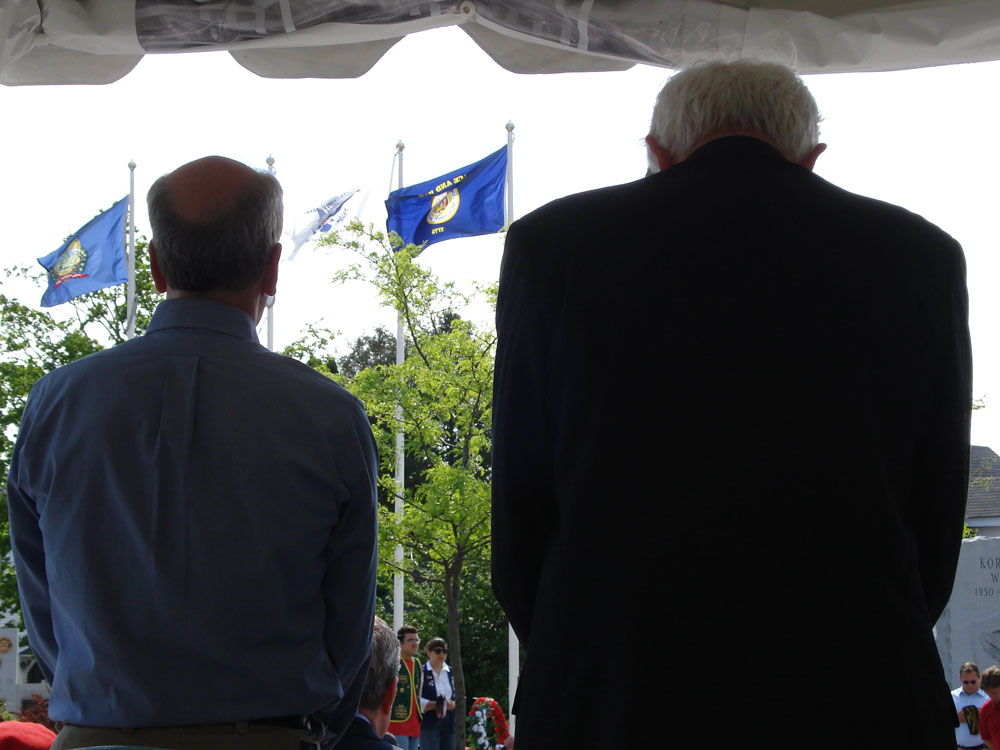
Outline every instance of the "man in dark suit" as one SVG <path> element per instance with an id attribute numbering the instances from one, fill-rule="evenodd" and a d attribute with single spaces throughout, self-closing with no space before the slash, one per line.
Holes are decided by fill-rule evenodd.
<path id="1" fill-rule="evenodd" d="M 811 172 L 820 152 L 817 105 L 800 79 L 782 66 L 745 61 L 699 64 L 673 76 L 659 95 L 648 140 L 653 174 L 643 180 L 557 200 L 514 223 L 508 233 L 500 283 L 494 413 L 493 586 L 527 652 L 515 702 L 518 749 L 639 746 L 655 731 L 669 744 L 759 739 L 773 746 L 932 748 L 953 745 L 953 709 L 931 631 L 950 594 L 960 543 L 967 482 L 971 363 L 964 256 L 956 241 L 906 210 L 840 190 Z"/>
<path id="2" fill-rule="evenodd" d="M 389 726 L 391 709 L 396 695 L 400 647 L 397 637 L 381 618 L 376 617 L 374 621 L 372 652 L 358 711 L 343 737 L 336 745 L 337 750 L 396 750 L 395 746 L 383 740 Z"/>

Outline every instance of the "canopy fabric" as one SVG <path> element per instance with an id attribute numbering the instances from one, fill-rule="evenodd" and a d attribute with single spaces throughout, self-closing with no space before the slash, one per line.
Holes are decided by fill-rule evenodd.
<path id="1" fill-rule="evenodd" d="M 338 78 L 362 76 L 392 45 L 408 33 L 459 24 L 499 65 L 514 72 L 531 73 L 625 69 L 639 62 L 673 68 L 700 56 L 755 57 L 785 62 L 805 73 L 887 70 L 1000 59 L 1000 2 L 994 0 L 696 0 L 4 0 L 0 5 L 0 82 L 9 85 L 38 84 L 109 83 L 127 74 L 145 54 L 227 49 L 239 63 L 260 76 L 279 78 Z M 428 66 L 447 77 L 448 53 Z"/>

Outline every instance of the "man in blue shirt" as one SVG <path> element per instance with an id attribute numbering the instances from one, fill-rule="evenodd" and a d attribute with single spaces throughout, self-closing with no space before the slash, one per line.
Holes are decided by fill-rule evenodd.
<path id="1" fill-rule="evenodd" d="M 955 729 L 957 748 L 968 750 L 977 750 L 983 747 L 983 741 L 979 729 L 979 710 L 989 700 L 989 696 L 980 687 L 981 678 L 978 666 L 973 662 L 966 662 L 960 668 L 960 674 L 961 686 L 952 691 L 952 698 L 957 712 L 958 724 Z"/>
<path id="2" fill-rule="evenodd" d="M 60 368 L 40 380 L 31 391 L 11 463 L 8 490 L 12 543 L 29 640 L 52 689 L 50 716 L 67 723 L 54 748 L 107 744 L 197 748 L 314 748 L 322 734 L 342 735 L 358 705 L 370 654 L 377 550 L 376 507 L 377 453 L 364 409 L 350 393 L 305 365 L 268 351 L 257 342 L 256 325 L 276 288 L 282 219 L 281 188 L 273 177 L 219 156 L 185 165 L 155 182 L 148 197 L 151 226 L 150 265 L 156 288 L 166 294 L 144 336 Z"/>

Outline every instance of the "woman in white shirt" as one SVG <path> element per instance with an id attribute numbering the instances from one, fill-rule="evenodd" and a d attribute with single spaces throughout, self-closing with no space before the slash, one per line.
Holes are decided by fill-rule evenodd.
<path id="1" fill-rule="evenodd" d="M 443 638 L 435 637 L 426 644 L 425 651 L 428 661 L 423 665 L 420 695 L 420 704 L 423 715 L 421 727 L 420 744 L 421 750 L 454 750 L 455 714 L 454 687 L 450 667 L 445 663 L 447 652 L 447 645 Z"/>

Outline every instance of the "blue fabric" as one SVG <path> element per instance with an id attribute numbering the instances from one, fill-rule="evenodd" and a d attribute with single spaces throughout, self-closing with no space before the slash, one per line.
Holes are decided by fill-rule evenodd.
<path id="1" fill-rule="evenodd" d="M 125 225 L 128 203 L 127 195 L 108 210 L 99 214 L 75 233 L 58 249 L 37 260 L 47 271 L 48 287 L 41 300 L 41 306 L 48 307 L 63 303 L 77 296 L 110 286 L 127 282 L 127 269 L 125 252 Z"/>
<path id="2" fill-rule="evenodd" d="M 419 750 L 420 745 L 419 743 L 420 739 L 419 736 L 413 737 L 402 735 L 395 735 L 397 746 L 403 750 Z"/>
<path id="3" fill-rule="evenodd" d="M 499 231 L 504 225 L 504 192 L 506 180 L 507 156 L 506 147 L 475 163 L 429 181 L 391 192 L 386 202 L 388 215 L 387 228 L 400 236 L 404 244 L 427 245 L 455 237 L 480 235 Z"/>
<path id="4" fill-rule="evenodd" d="M 376 488 L 377 455 L 368 420 L 356 398 L 309 367 L 260 347 L 252 319 L 236 307 L 201 299 L 174 299 L 160 303 L 145 336 L 63 367 L 42 378 L 31 391 L 11 461 L 8 497 L 14 556 L 30 643 L 52 688 L 51 718 L 83 725 L 138 727 L 217 723 L 318 712 L 338 734 L 350 723 L 358 703 L 370 653 L 377 551 Z"/>
<path id="5" fill-rule="evenodd" d="M 375 731 L 370 721 L 359 713 L 353 720 L 346 733 L 334 747 L 338 750 L 395 750 L 395 747 L 377 736 Z"/>
<path id="6" fill-rule="evenodd" d="M 440 722 L 429 725 L 422 725 L 421 729 L 420 742 L 421 750 L 453 750 L 455 745 L 454 736 L 454 720 L 451 725 L 443 722 Z M 452 718 L 455 712 L 451 712 Z"/>

